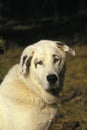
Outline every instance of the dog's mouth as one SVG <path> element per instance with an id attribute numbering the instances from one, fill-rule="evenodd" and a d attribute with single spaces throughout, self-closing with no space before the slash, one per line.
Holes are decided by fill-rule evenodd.
<path id="1" fill-rule="evenodd" d="M 53 96 L 57 97 L 58 95 L 58 89 L 52 89 L 49 91 Z"/>
<path id="2" fill-rule="evenodd" d="M 50 88 L 49 86 L 48 92 L 54 96 L 58 96 L 59 91 L 58 93 L 58 87 L 56 85 L 52 84 L 50 84 Z"/>

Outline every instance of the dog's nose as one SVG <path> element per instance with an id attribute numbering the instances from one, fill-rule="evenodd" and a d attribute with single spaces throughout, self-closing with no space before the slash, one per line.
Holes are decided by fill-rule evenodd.
<path id="1" fill-rule="evenodd" d="M 53 84 L 54 83 L 57 81 L 57 76 L 54 74 L 50 74 L 52 75 L 48 75 L 47 78 L 48 82 Z"/>

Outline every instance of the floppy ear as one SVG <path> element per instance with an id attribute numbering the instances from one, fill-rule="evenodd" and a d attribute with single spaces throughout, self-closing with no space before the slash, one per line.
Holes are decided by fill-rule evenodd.
<path id="1" fill-rule="evenodd" d="M 28 48 L 29 49 L 25 49 L 21 57 L 20 62 L 20 72 L 22 75 L 27 76 L 28 72 L 29 74 L 29 70 L 31 63 L 31 62 L 33 55 L 34 51 L 32 51 L 32 50 Z"/>
<path id="2" fill-rule="evenodd" d="M 73 56 L 75 56 L 75 50 L 72 49 L 67 45 L 59 41 L 57 41 L 58 48 L 59 48 L 65 52 L 67 52 L 71 54 Z"/>

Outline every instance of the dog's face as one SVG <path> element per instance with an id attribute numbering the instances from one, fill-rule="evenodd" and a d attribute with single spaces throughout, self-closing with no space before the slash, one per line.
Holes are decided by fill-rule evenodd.
<path id="1" fill-rule="evenodd" d="M 42 40 L 35 44 L 26 48 L 23 53 L 21 59 L 21 72 L 25 79 L 27 83 L 27 85 L 30 78 L 31 80 L 35 86 L 43 87 L 40 89 L 44 89 L 47 93 L 48 92 L 52 94 L 55 95 L 62 90 L 64 77 L 65 71 L 65 52 L 67 51 L 73 55 L 75 55 L 75 54 L 74 50 L 73 50 L 66 45 L 60 42 L 56 41 L 52 41 Z"/>

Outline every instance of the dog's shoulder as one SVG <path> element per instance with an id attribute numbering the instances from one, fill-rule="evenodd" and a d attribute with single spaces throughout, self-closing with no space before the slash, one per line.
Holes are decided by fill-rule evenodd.
<path id="1" fill-rule="evenodd" d="M 2 87 L 5 83 L 6 86 L 6 83 L 11 82 L 12 79 L 12 81 L 16 79 L 14 78 L 17 78 L 17 76 L 19 65 L 17 64 L 13 66 L 8 72 L 5 76 L 1 84 Z"/>

